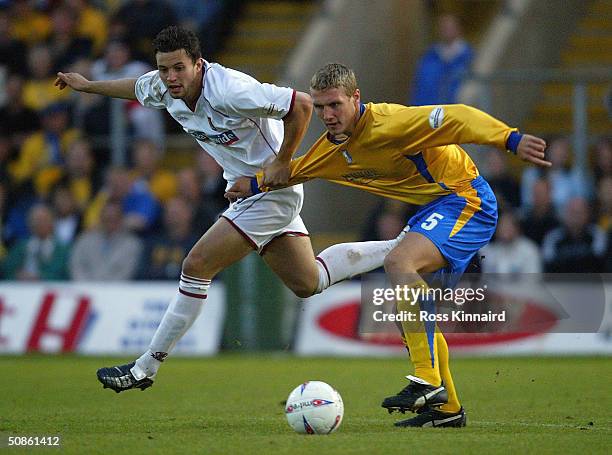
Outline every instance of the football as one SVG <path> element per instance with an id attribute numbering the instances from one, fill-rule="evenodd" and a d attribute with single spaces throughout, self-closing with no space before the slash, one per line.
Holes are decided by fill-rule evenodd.
<path id="1" fill-rule="evenodd" d="M 285 413 L 290 427 L 298 433 L 307 434 L 328 434 L 338 429 L 342 421 L 344 410 L 343 402 L 339 393 L 330 385 L 321 381 L 306 381 L 291 392 L 286 402 Z"/>

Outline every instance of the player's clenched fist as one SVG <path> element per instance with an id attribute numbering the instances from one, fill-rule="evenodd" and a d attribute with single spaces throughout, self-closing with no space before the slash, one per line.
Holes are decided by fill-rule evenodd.
<path id="1" fill-rule="evenodd" d="M 542 139 L 532 135 L 524 134 L 517 148 L 517 156 L 523 160 L 544 167 L 549 167 L 553 164 L 546 160 L 545 157 L 546 142 Z"/>
<path id="2" fill-rule="evenodd" d="M 263 168 L 263 185 L 272 188 L 281 188 L 286 186 L 289 180 L 290 174 L 290 166 L 289 161 L 283 161 L 276 159 Z"/>
<path id="3" fill-rule="evenodd" d="M 78 73 L 67 73 L 57 72 L 57 78 L 54 85 L 59 87 L 60 90 L 64 89 L 66 86 L 70 86 L 73 90 L 80 91 L 87 91 L 88 86 L 90 81 L 80 74 Z"/>

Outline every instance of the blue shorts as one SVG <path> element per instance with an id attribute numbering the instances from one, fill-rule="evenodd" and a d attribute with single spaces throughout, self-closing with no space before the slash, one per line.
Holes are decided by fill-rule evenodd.
<path id="1" fill-rule="evenodd" d="M 493 192 L 489 185 L 483 177 L 479 176 L 463 189 L 455 193 L 441 197 L 420 208 L 418 212 L 408 221 L 409 232 L 419 232 L 433 242 L 447 261 L 449 266 L 436 272 L 434 278 L 442 281 L 445 286 L 452 287 L 456 285 L 475 254 L 490 241 L 495 231 L 497 222 L 497 203 Z"/>

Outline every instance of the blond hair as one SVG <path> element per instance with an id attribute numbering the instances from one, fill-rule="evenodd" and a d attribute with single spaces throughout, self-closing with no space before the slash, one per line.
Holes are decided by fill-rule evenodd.
<path id="1" fill-rule="evenodd" d="M 310 85 L 310 89 L 322 91 L 332 88 L 342 88 L 347 96 L 352 96 L 357 88 L 357 83 L 354 71 L 340 63 L 329 63 L 318 70 L 311 79 Z"/>

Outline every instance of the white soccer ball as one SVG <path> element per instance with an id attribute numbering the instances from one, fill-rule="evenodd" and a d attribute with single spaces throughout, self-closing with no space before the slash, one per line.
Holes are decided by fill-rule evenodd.
<path id="1" fill-rule="evenodd" d="M 329 434 L 336 430 L 340 425 L 342 421 L 344 410 L 343 402 L 339 393 L 327 383 L 320 381 L 307 381 L 295 388 L 290 394 L 286 402 L 285 413 L 289 424 L 296 432 L 304 434 Z"/>

